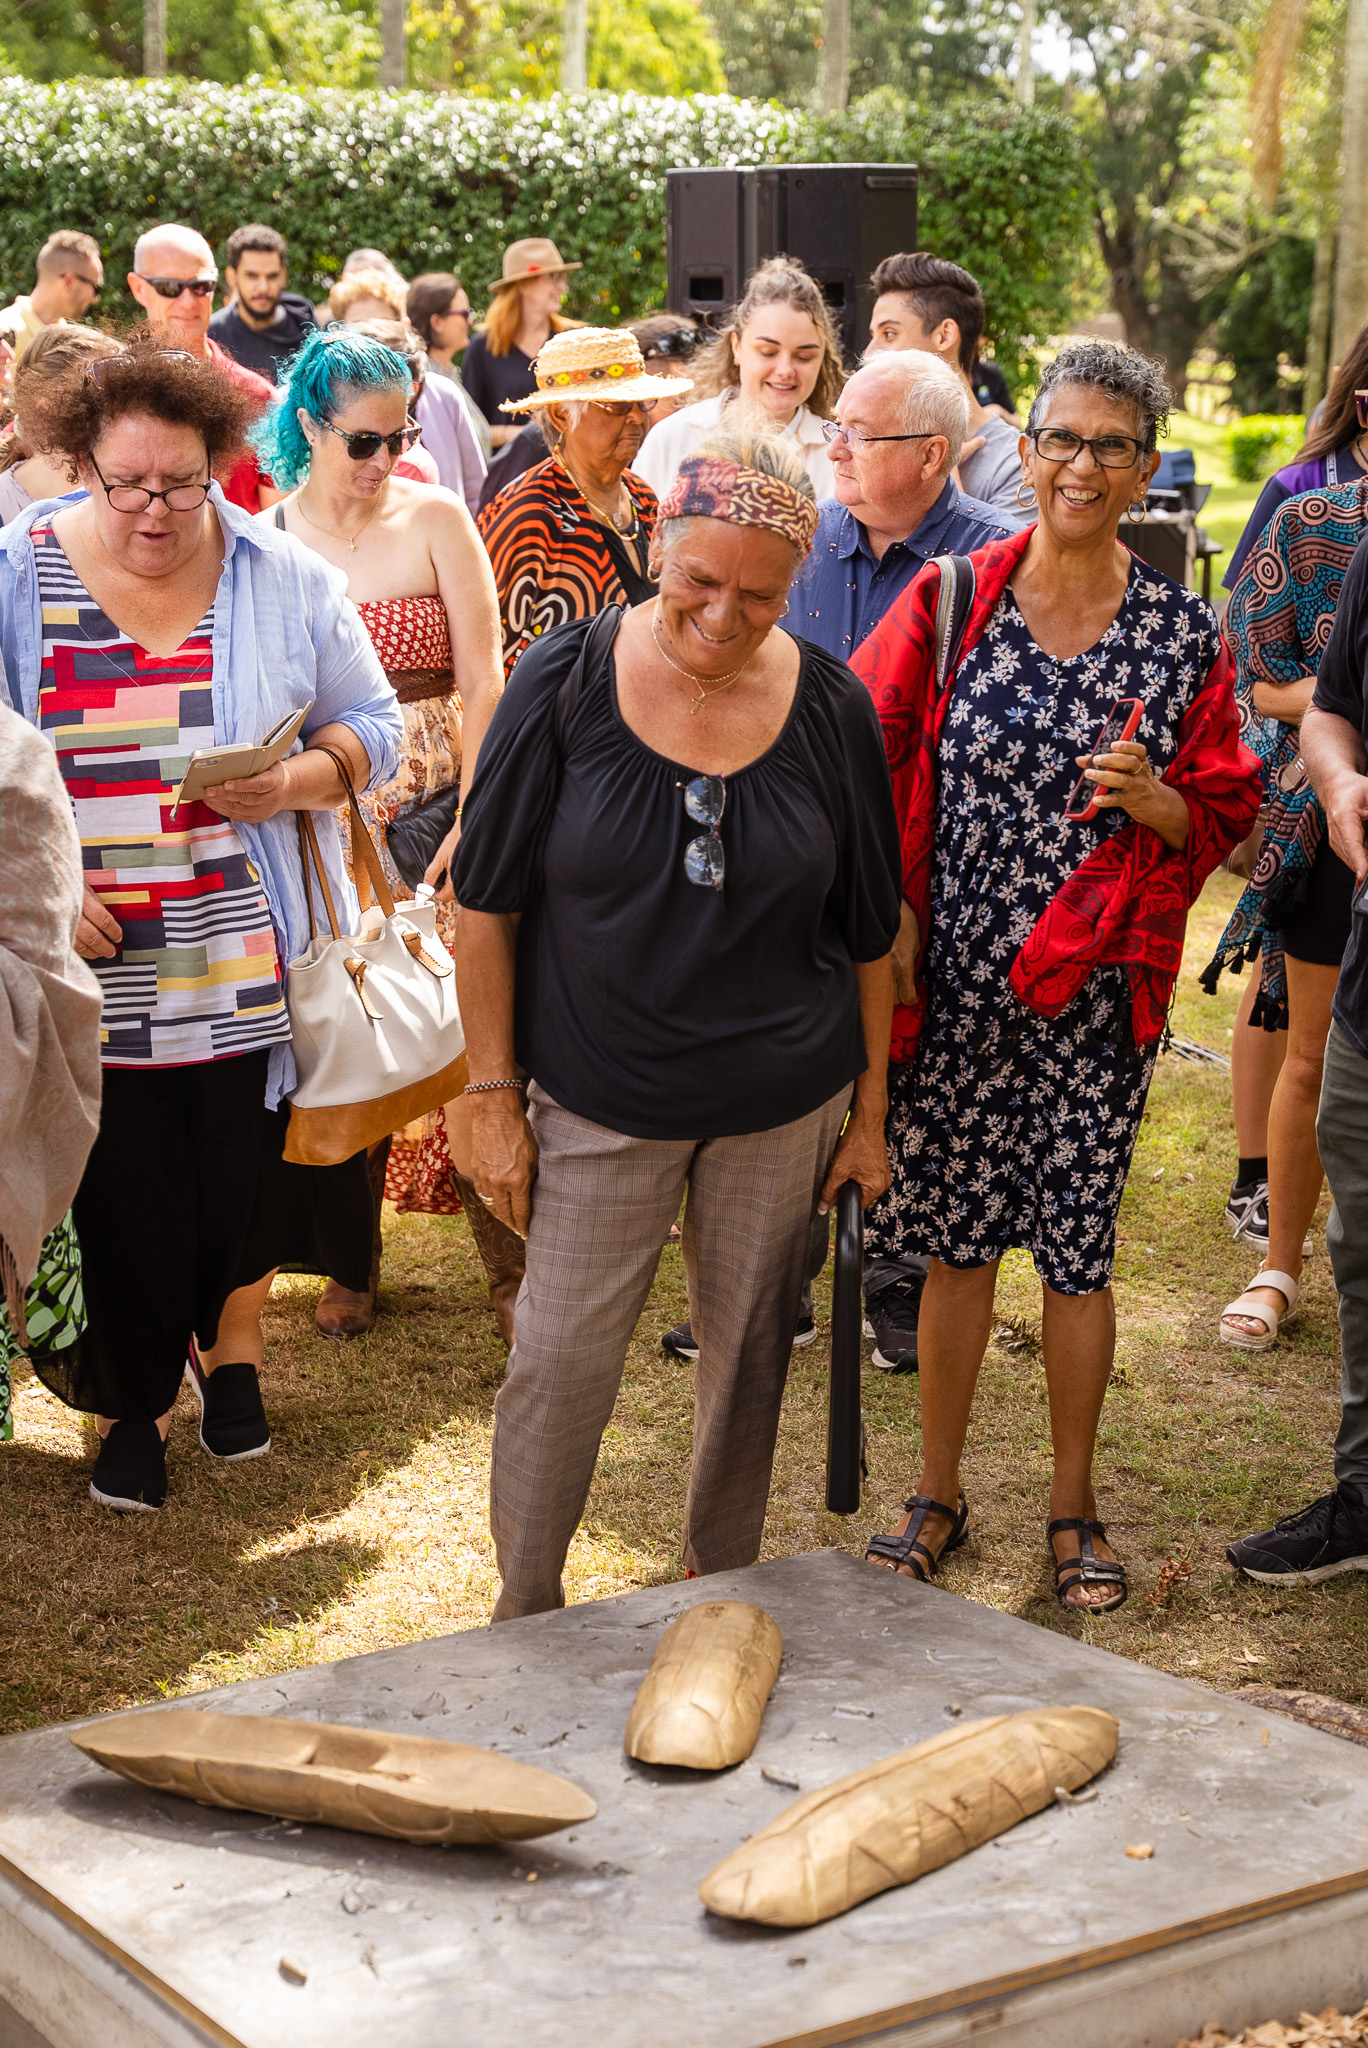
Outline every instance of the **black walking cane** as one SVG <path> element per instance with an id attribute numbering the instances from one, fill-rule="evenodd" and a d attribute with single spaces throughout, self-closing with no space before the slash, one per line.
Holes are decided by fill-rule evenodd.
<path id="1" fill-rule="evenodd" d="M 831 1350 L 826 1499 L 827 1510 L 844 1516 L 859 1508 L 864 1457 L 860 1401 L 861 1345 L 863 1314 L 863 1220 L 860 1183 L 850 1179 L 839 1190 L 836 1206 L 836 1232 L 831 1324 Z"/>

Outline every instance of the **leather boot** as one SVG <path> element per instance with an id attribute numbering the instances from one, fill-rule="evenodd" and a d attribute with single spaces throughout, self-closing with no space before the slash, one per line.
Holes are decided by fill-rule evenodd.
<path id="1" fill-rule="evenodd" d="M 367 1168 L 373 1207 L 372 1257 L 369 1284 L 365 1291 L 349 1290 L 330 1277 L 316 1307 L 315 1322 L 317 1333 L 328 1339 L 349 1340 L 366 1333 L 371 1326 L 382 1252 L 382 1205 L 391 1138 L 387 1136 L 375 1146 L 368 1149 Z"/>
<path id="2" fill-rule="evenodd" d="M 514 1304 L 525 1271 L 526 1255 L 525 1241 L 515 1232 L 496 1218 L 484 1203 L 473 1182 L 460 1175 L 453 1166 L 452 1180 L 464 1207 L 474 1240 L 487 1274 L 489 1296 L 501 1336 L 511 1351 L 514 1341 Z"/>

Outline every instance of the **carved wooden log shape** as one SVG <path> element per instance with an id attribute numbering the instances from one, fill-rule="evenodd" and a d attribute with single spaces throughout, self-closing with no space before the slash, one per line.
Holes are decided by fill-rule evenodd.
<path id="1" fill-rule="evenodd" d="M 363 1728 L 254 1715 L 172 1708 L 112 1718 L 74 1732 L 70 1740 L 94 1761 L 135 1782 L 211 1805 L 374 1833 L 416 1843 L 488 1844 L 536 1837 L 594 1818 L 596 1803 L 572 1783 L 547 1771 L 476 1747 Z"/>
<path id="2" fill-rule="evenodd" d="M 884 1890 L 933 1871 L 1050 1804 L 1056 1787 L 1074 1791 L 1110 1762 L 1116 1752 L 1118 1724 L 1112 1715 L 1090 1707 L 1037 1709 L 966 1723 L 805 1796 L 715 1867 L 700 1886 L 700 1899 L 714 1914 L 782 1926 L 807 1926 L 823 1921 Z"/>
<path id="3" fill-rule="evenodd" d="M 779 1627 L 767 1613 L 750 1603 L 711 1601 L 690 1608 L 665 1631 L 631 1709 L 624 1742 L 627 1754 L 644 1762 L 717 1770 L 742 1761 L 753 1749 L 782 1655 L 783 1639 Z"/>

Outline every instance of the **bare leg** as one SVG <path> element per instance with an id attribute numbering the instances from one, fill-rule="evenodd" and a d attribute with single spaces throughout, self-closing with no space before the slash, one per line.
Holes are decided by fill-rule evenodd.
<path id="1" fill-rule="evenodd" d="M 1050 1410 L 1054 1462 L 1049 1518 L 1096 1518 L 1096 1502 L 1092 1482 L 1092 1466 L 1098 1423 L 1115 1354 L 1115 1308 L 1111 1287 L 1086 1295 L 1066 1295 L 1044 1286 L 1043 1351 Z M 1066 1596 L 1069 1606 L 1086 1607 L 1115 1599 L 1115 1586 L 1078 1586 Z M 1057 1562 L 1080 1555 L 1079 1533 L 1061 1530 L 1051 1541 Z M 1096 1557 L 1109 1560 L 1116 1555 L 1101 1538 L 1093 1539 Z"/>
<path id="2" fill-rule="evenodd" d="M 974 1269 L 956 1269 L 932 1258 L 920 1306 L 918 1340 L 924 1464 L 915 1491 L 954 1507 L 958 1500 L 960 1463 L 978 1377 L 991 1330 L 998 1262 Z M 950 1534 L 950 1523 L 941 1515 L 928 1516 L 921 1538 L 932 1550 Z M 912 1517 L 906 1512 L 891 1533 L 902 1535 Z M 887 1566 L 913 1576 L 910 1566 Z"/>
<path id="3" fill-rule="evenodd" d="M 260 1317 L 275 1277 L 274 1268 L 263 1280 L 236 1290 L 228 1297 L 220 1318 L 218 1340 L 212 1350 L 202 1351 L 200 1357 L 206 1373 L 211 1373 L 221 1363 L 251 1363 L 259 1369 L 263 1360 L 263 1341 L 260 1324 Z M 96 1427 L 101 1438 L 106 1438 L 113 1423 L 111 1418 L 96 1416 Z M 172 1411 L 168 1409 L 156 1422 L 164 1441 L 168 1433 Z"/>
<path id="4" fill-rule="evenodd" d="M 1286 1050 L 1287 1034 L 1250 1026 L 1248 1019 L 1260 986 L 1261 976 L 1257 970 L 1248 975 L 1237 1013 L 1232 1040 L 1231 1063 L 1233 1107 L 1239 1155 L 1250 1159 L 1268 1155 L 1270 1104 Z"/>
<path id="5" fill-rule="evenodd" d="M 1319 1199 L 1323 1177 L 1315 1130 L 1325 1048 L 1339 968 L 1285 958 L 1289 1014 L 1286 1053 L 1273 1098 L 1268 1134 L 1270 1240 L 1266 1265 L 1299 1280 L 1303 1262 L 1303 1243 Z M 1281 1316 L 1289 1306 L 1279 1289 L 1260 1288 L 1251 1291 Z M 1259 1336 L 1265 1327 L 1252 1317 L 1223 1317 L 1228 1326 Z"/>

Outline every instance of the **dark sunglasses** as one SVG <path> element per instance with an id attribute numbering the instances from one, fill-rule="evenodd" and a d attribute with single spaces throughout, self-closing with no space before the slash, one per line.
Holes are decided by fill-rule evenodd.
<path id="1" fill-rule="evenodd" d="M 167 300 L 174 300 L 188 292 L 199 298 L 212 295 L 216 289 L 218 281 L 217 277 L 209 278 L 182 279 L 148 277 L 138 274 L 143 282 L 149 283 L 161 297 Z"/>
<path id="2" fill-rule="evenodd" d="M 652 357 L 671 358 L 691 358 L 698 348 L 701 338 L 697 329 L 690 327 L 676 330 L 651 340 L 643 352 L 645 360 L 649 361 Z"/>
<path id="3" fill-rule="evenodd" d="M 1362 430 L 1368 430 L 1368 390 L 1355 390 L 1355 403 L 1358 427 Z"/>
<path id="4" fill-rule="evenodd" d="M 725 876 L 725 856 L 719 828 L 726 801 L 725 780 L 719 776 L 701 775 L 683 785 L 685 810 L 689 817 L 710 829 L 690 841 L 685 850 L 684 862 L 687 879 L 693 884 L 721 891 Z"/>
<path id="5" fill-rule="evenodd" d="M 416 442 L 422 429 L 412 420 L 406 422 L 405 428 L 387 436 L 372 432 L 349 432 L 340 429 L 328 421 L 319 419 L 318 424 L 345 441 L 349 457 L 353 462 L 360 463 L 373 458 L 382 447 L 395 459 Z"/>

